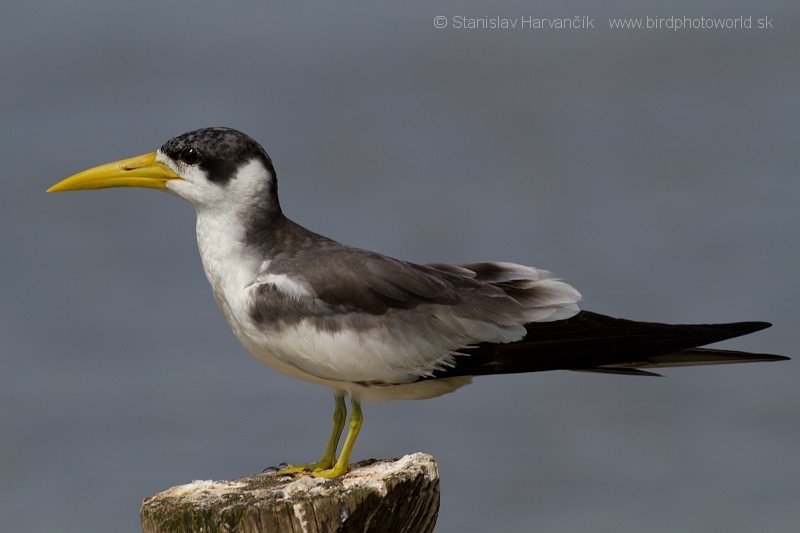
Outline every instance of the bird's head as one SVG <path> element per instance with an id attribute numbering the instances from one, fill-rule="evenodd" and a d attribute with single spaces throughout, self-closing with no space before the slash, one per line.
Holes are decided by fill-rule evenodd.
<path id="1" fill-rule="evenodd" d="M 115 187 L 140 187 L 166 190 L 188 201 L 199 211 L 205 209 L 232 209 L 257 205 L 261 208 L 280 213 L 275 172 L 270 158 L 262 147 L 250 137 L 234 129 L 217 127 L 200 129 L 183 134 L 167 141 L 158 151 L 98 166 L 76 174 L 50 187 L 47 192 L 95 189 Z"/>

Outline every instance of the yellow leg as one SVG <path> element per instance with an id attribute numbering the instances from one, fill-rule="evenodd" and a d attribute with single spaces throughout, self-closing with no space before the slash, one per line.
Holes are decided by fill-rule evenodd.
<path id="1" fill-rule="evenodd" d="M 333 428 L 327 445 L 321 459 L 314 470 L 324 470 L 332 468 L 335 462 L 339 441 L 346 421 L 347 411 L 343 394 L 337 392 L 335 395 L 335 407 L 333 417 Z"/>
<path id="2" fill-rule="evenodd" d="M 319 462 L 305 464 L 289 465 L 285 468 L 275 473 L 281 475 L 301 473 L 307 471 L 327 471 L 334 467 L 338 445 L 345 423 L 347 412 L 343 393 L 336 392 L 335 395 L 335 407 L 333 415 L 333 427 L 329 439 L 322 457 Z"/>
<path id="3" fill-rule="evenodd" d="M 340 476 L 347 472 L 349 463 L 349 459 L 363 422 L 363 416 L 359 402 L 351 397 L 351 406 L 352 412 L 349 423 L 349 430 L 347 435 L 341 452 L 338 459 L 333 467 L 325 470 L 316 470 L 311 474 L 316 477 L 333 478 Z"/>

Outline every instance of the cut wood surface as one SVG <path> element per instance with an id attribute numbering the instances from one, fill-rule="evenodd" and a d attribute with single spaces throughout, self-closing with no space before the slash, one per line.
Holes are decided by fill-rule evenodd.
<path id="1" fill-rule="evenodd" d="M 231 481 L 197 481 L 168 489 L 144 500 L 140 511 L 142 530 L 146 533 L 209 532 L 362 532 L 432 532 L 437 518 L 440 500 L 438 467 L 431 455 L 416 453 L 397 459 L 360 461 L 351 465 L 348 473 L 334 480 L 302 476 L 278 476 L 273 473 L 258 474 Z"/>

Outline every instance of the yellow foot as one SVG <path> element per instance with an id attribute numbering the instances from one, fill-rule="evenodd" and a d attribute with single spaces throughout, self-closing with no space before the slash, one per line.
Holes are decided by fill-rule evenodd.
<path id="1" fill-rule="evenodd" d="M 334 426 L 323 456 L 321 460 L 315 463 L 293 465 L 289 465 L 275 472 L 276 475 L 291 475 L 304 474 L 331 479 L 341 476 L 348 471 L 348 464 L 351 453 L 363 422 L 363 415 L 358 400 L 351 398 L 352 414 L 350 418 L 350 426 L 341 452 L 337 461 L 336 452 L 340 436 L 343 429 L 346 413 L 343 395 L 337 393 L 335 397 Z"/>
<path id="2" fill-rule="evenodd" d="M 312 476 L 317 477 L 331 479 L 338 477 L 344 474 L 348 471 L 347 467 L 333 466 L 335 467 L 327 469 L 319 470 L 314 470 L 311 474 Z"/>
<path id="3" fill-rule="evenodd" d="M 330 464 L 324 464 L 320 461 L 318 462 L 303 464 L 296 464 L 298 465 L 291 464 L 275 472 L 275 475 L 285 475 L 308 474 L 316 472 L 322 472 L 331 470 Z"/>

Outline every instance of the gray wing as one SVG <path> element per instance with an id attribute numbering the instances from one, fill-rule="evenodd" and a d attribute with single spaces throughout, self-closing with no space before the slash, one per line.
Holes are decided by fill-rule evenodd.
<path id="1" fill-rule="evenodd" d="M 511 263 L 478 263 L 463 265 L 432 264 L 418 265 L 329 241 L 315 248 L 312 255 L 299 254 L 270 261 L 268 267 L 257 277 L 264 285 L 260 288 L 266 297 L 256 299 L 265 316 L 263 308 L 278 304 L 282 298 L 293 298 L 291 306 L 282 306 L 285 311 L 291 308 L 302 315 L 295 319 L 321 320 L 321 328 L 330 329 L 336 323 L 352 325 L 374 324 L 376 317 L 383 317 L 382 325 L 427 324 L 435 320 L 443 333 L 459 338 L 464 345 L 485 340 L 508 341 L 524 335 L 524 324 L 528 322 L 562 319 L 575 314 L 580 296 L 572 287 L 551 277 L 549 272 Z M 298 297 L 297 290 L 292 294 L 276 283 L 263 283 L 267 280 L 275 280 L 277 276 L 287 276 L 305 291 L 305 298 Z"/>
<path id="2" fill-rule="evenodd" d="M 525 324 L 529 322 L 555 320 L 576 314 L 580 296 L 572 287 L 551 277 L 546 271 L 505 263 L 481 263 L 469 265 L 418 265 L 343 245 L 292 224 L 277 241 L 268 241 L 261 254 L 268 259 L 242 297 L 251 322 L 251 334 L 259 336 L 264 358 L 302 369 L 305 373 L 330 380 L 378 383 L 408 383 L 454 364 L 461 348 L 484 342 L 507 343 L 521 339 L 526 333 Z"/>

